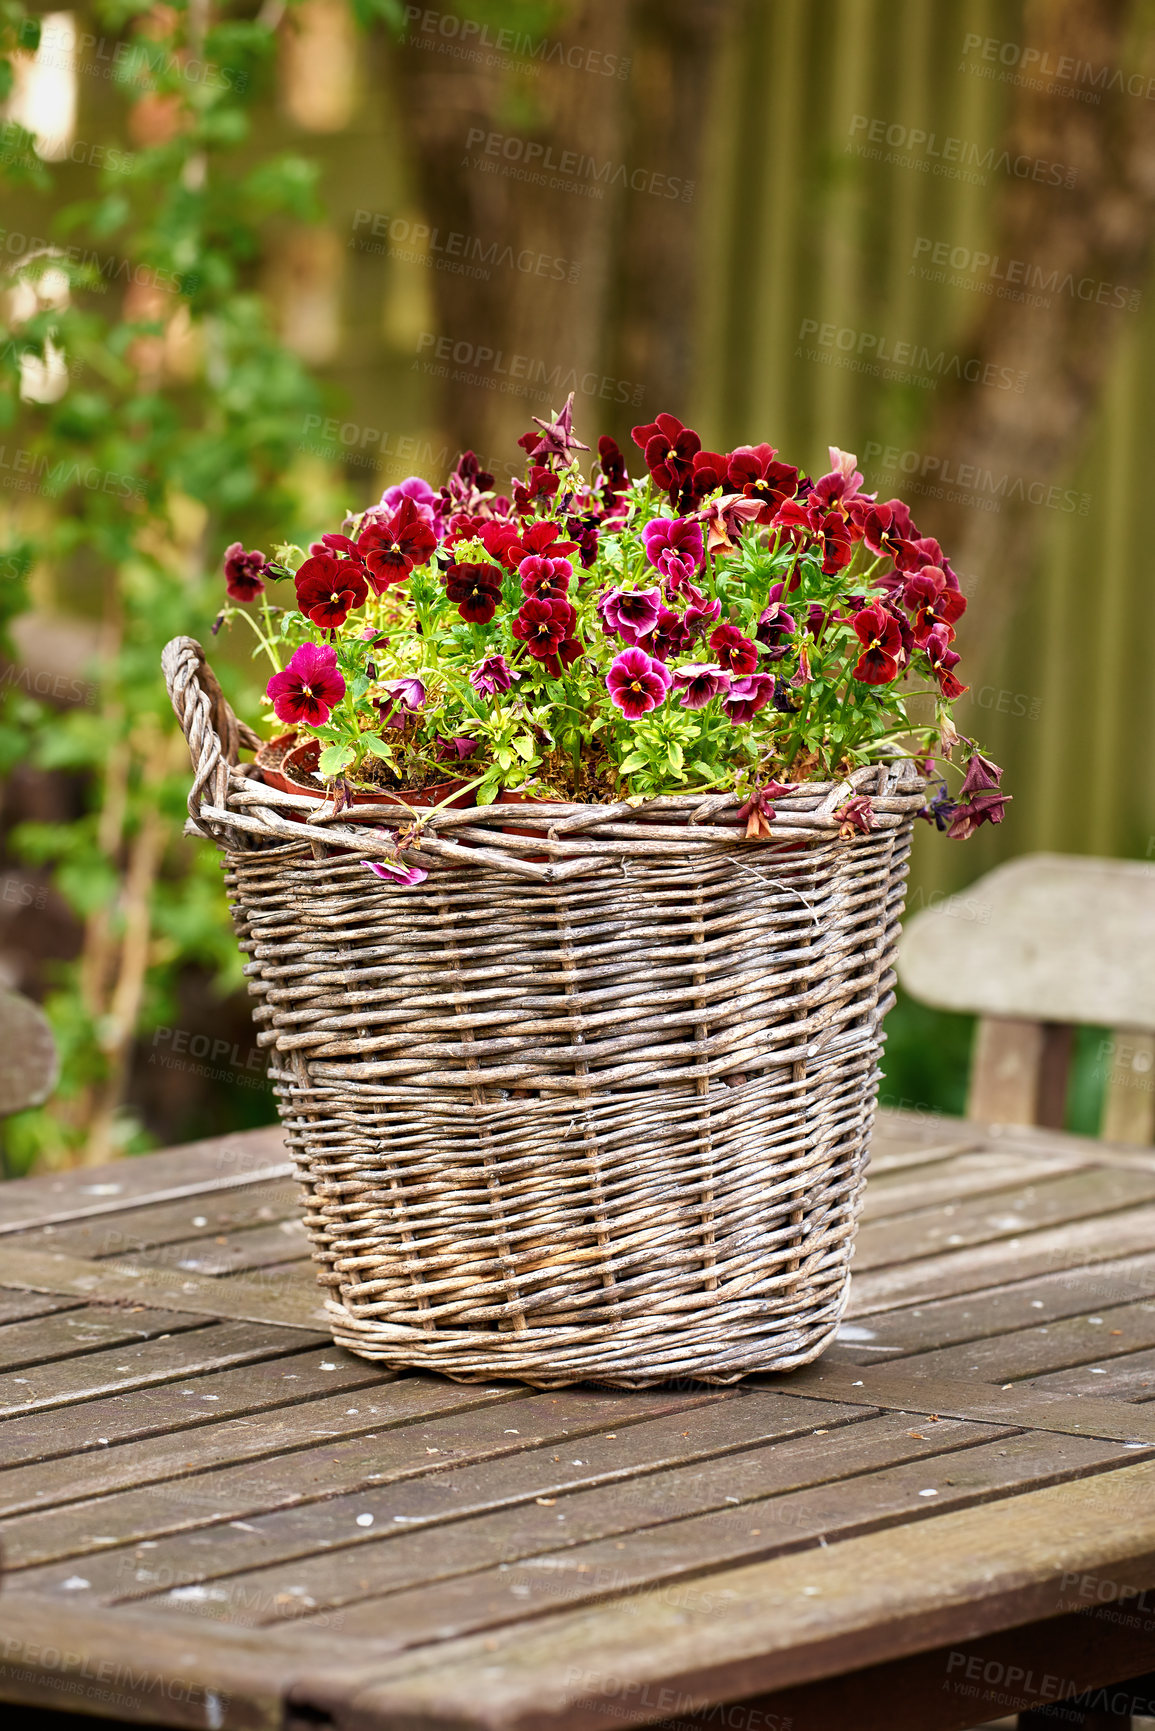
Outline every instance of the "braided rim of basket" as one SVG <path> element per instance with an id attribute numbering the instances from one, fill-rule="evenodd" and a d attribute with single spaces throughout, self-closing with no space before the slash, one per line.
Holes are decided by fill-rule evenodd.
<path id="1" fill-rule="evenodd" d="M 610 862 L 637 856 L 710 849 L 745 840 L 737 793 L 668 795 L 609 804 L 546 803 L 424 810 L 390 803 L 358 804 L 355 824 L 333 802 L 268 787 L 238 762 L 240 748 L 257 749 L 263 740 L 234 715 L 198 641 L 183 635 L 172 640 L 162 653 L 162 666 L 172 704 L 189 746 L 193 768 L 187 830 L 210 838 L 231 851 L 310 846 L 315 857 L 350 852 L 428 867 L 435 862 L 500 871 L 549 883 L 582 875 Z M 862 767 L 839 782 L 810 782 L 775 800 L 769 836 L 748 845 L 833 841 L 846 833 L 841 808 L 856 794 L 870 797 L 874 832 L 903 829 L 923 807 L 925 782 L 910 759 Z"/>

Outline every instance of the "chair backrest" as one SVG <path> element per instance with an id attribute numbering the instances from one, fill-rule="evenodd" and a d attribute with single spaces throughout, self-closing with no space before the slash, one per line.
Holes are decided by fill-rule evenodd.
<path id="1" fill-rule="evenodd" d="M 995 869 L 962 892 L 916 913 L 906 926 L 900 947 L 899 978 L 911 996 L 934 1007 L 979 1015 L 967 1107 L 969 1117 L 995 1122 L 1062 1126 L 1073 1025 L 1094 1025 L 1113 1030 L 1101 1056 L 1109 1069 L 1101 1135 L 1108 1140 L 1148 1144 L 1155 1135 L 1155 865 L 1075 856 L 1034 853 Z"/>
<path id="2" fill-rule="evenodd" d="M 58 1056 L 52 1031 L 42 1011 L 33 1002 L 12 991 L 0 990 L 0 1118 L 43 1103 L 56 1085 L 59 1069 Z"/>

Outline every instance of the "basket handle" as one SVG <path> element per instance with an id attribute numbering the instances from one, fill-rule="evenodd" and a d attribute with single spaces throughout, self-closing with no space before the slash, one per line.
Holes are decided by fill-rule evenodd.
<path id="1" fill-rule="evenodd" d="M 191 823 L 200 834 L 213 837 L 216 831 L 200 816 L 203 802 L 223 808 L 228 796 L 230 769 L 237 764 L 241 745 L 254 749 L 260 745 L 260 737 L 234 714 L 199 642 L 185 635 L 171 640 L 162 652 L 161 662 L 170 699 L 190 750 L 194 777 L 187 801 Z"/>

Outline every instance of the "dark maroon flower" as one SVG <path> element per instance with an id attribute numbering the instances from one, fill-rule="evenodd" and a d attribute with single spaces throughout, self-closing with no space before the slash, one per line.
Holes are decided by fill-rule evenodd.
<path id="1" fill-rule="evenodd" d="M 701 440 L 697 433 L 687 428 L 674 416 L 663 413 L 657 416 L 655 422 L 633 428 L 631 436 L 644 454 L 646 463 L 654 481 L 674 499 L 685 490 L 693 491 L 686 485 L 691 481 L 693 458 L 701 449 Z"/>
<path id="2" fill-rule="evenodd" d="M 797 628 L 796 618 L 786 609 L 781 599 L 785 584 L 777 583 L 771 587 L 768 598 L 769 604 L 759 617 L 755 632 L 756 641 L 764 647 L 767 658 L 773 660 L 781 659 L 788 651 L 784 640 L 793 635 Z"/>
<path id="3" fill-rule="evenodd" d="M 262 552 L 255 550 L 246 552 L 239 541 L 227 547 L 224 558 L 224 570 L 228 594 L 232 599 L 246 603 L 254 599 L 265 590 L 264 575 L 270 563 Z"/>
<path id="4" fill-rule="evenodd" d="M 796 467 L 775 461 L 776 451 L 766 443 L 755 446 L 740 446 L 731 453 L 727 473 L 727 486 L 747 497 L 757 499 L 763 508 L 758 520 L 769 523 L 780 505 L 796 494 L 799 475 Z"/>
<path id="5" fill-rule="evenodd" d="M 875 826 L 875 819 L 870 798 L 863 795 L 854 795 L 833 812 L 833 816 L 840 822 L 840 835 L 847 840 L 856 830 L 860 833 L 869 833 Z"/>
<path id="6" fill-rule="evenodd" d="M 775 680 L 770 674 L 755 673 L 749 676 L 732 679 L 728 693 L 723 698 L 722 707 L 731 723 L 737 725 L 747 722 L 773 699 L 775 688 Z"/>
<path id="7" fill-rule="evenodd" d="M 586 451 L 590 449 L 573 434 L 572 417 L 574 394 L 572 390 L 561 412 L 552 422 L 534 415 L 533 420 L 542 431 L 536 435 L 529 433 L 523 436 L 518 442 L 533 462 L 560 460 L 563 464 L 572 450 Z"/>
<path id="8" fill-rule="evenodd" d="M 681 706 L 692 711 L 704 708 L 707 703 L 728 691 L 731 683 L 729 674 L 718 664 L 687 664 L 673 671 L 673 688 L 681 693 Z"/>
<path id="9" fill-rule="evenodd" d="M 976 793 L 967 804 L 960 804 L 955 810 L 948 831 L 950 839 L 968 839 L 983 822 L 997 824 L 1002 822 L 1005 806 L 1012 796 L 1000 793 Z"/>
<path id="10" fill-rule="evenodd" d="M 855 679 L 875 685 L 888 683 L 897 676 L 902 649 L 902 636 L 898 620 L 880 604 L 873 604 L 855 614 L 852 623 L 862 645 L 862 652 L 852 674 Z"/>
<path id="11" fill-rule="evenodd" d="M 541 662 L 549 676 L 553 678 L 560 678 L 564 668 L 572 664 L 585 653 L 585 647 L 581 640 L 570 636 L 562 640 L 554 654 L 542 657 Z"/>
<path id="12" fill-rule="evenodd" d="M 599 544 L 599 523 L 593 512 L 580 515 L 571 515 L 566 518 L 566 532 L 574 537 L 579 551 L 580 561 L 584 569 L 590 569 L 596 562 Z"/>
<path id="13" fill-rule="evenodd" d="M 530 598 L 524 601 L 512 624 L 512 632 L 515 638 L 525 643 L 527 651 L 536 659 L 543 660 L 556 654 L 562 642 L 570 636 L 577 618 L 572 607 L 565 599 L 539 600 Z"/>
<path id="14" fill-rule="evenodd" d="M 923 648 L 931 632 L 940 625 L 946 629 L 949 639 L 953 639 L 955 622 L 966 609 L 967 603 L 959 590 L 948 587 L 945 574 L 940 568 L 928 565 L 906 579 L 902 593 L 902 603 L 911 612 L 911 630 L 914 643 Z"/>
<path id="15" fill-rule="evenodd" d="M 681 583 L 690 582 L 701 567 L 704 557 L 704 544 L 701 524 L 693 518 L 669 518 L 659 517 L 647 523 L 641 532 L 647 559 L 669 582 L 675 591 Z"/>
<path id="16" fill-rule="evenodd" d="M 294 576 L 297 604 L 301 612 L 321 629 L 335 629 L 343 625 L 350 611 L 364 603 L 367 598 L 368 590 L 362 565 L 349 559 L 340 559 L 333 553 L 326 551 L 307 559 Z"/>
<path id="17" fill-rule="evenodd" d="M 636 638 L 637 645 L 653 657 L 665 662 L 673 655 L 679 654 L 690 646 L 691 638 L 686 632 L 683 617 L 669 607 L 661 605 L 658 620 L 652 631 Z"/>
<path id="18" fill-rule="evenodd" d="M 469 683 L 479 695 L 490 696 L 509 691 L 516 675 L 511 671 L 502 655 L 493 654 L 485 657 L 468 675 Z"/>
<path id="19" fill-rule="evenodd" d="M 1001 781 L 1003 769 L 976 749 L 972 754 L 968 762 L 966 774 L 960 792 L 960 798 L 965 799 L 975 794 L 996 789 Z"/>
<path id="20" fill-rule="evenodd" d="M 606 676 L 606 683 L 612 702 L 628 719 L 636 719 L 664 703 L 673 677 L 663 664 L 651 658 L 635 646 L 624 650 L 615 658 Z"/>
<path id="21" fill-rule="evenodd" d="M 823 547 L 822 573 L 826 575 L 834 575 L 848 566 L 853 556 L 853 539 L 845 518 L 838 511 L 827 511 L 821 520 L 820 525 Z"/>
<path id="22" fill-rule="evenodd" d="M 699 450 L 693 457 L 689 487 L 694 503 L 699 503 L 714 493 L 726 487 L 730 455 Z"/>
<path id="23" fill-rule="evenodd" d="M 538 554 L 531 554 L 522 560 L 518 567 L 522 591 L 525 596 L 537 599 L 561 599 L 567 594 L 572 573 L 572 564 L 566 558 L 553 558 Z"/>
<path id="24" fill-rule="evenodd" d="M 416 565 L 425 564 L 437 546 L 437 537 L 429 522 L 412 499 L 406 496 L 391 519 L 371 522 L 359 535 L 358 547 L 367 565 L 374 590 L 379 595 L 392 585 L 405 580 Z"/>
<path id="25" fill-rule="evenodd" d="M 364 563 L 362 554 L 357 544 L 346 535 L 333 533 L 322 534 L 319 544 L 311 544 L 310 553 L 317 554 L 324 551 L 334 553 L 341 557 L 349 558 L 360 564 Z"/>
<path id="26" fill-rule="evenodd" d="M 443 578 L 448 598 L 457 604 L 461 618 L 474 623 L 487 624 L 494 616 L 501 598 L 502 575 L 498 567 L 485 563 L 453 563 L 444 571 Z"/>
<path id="27" fill-rule="evenodd" d="M 710 635 L 709 644 L 721 664 L 734 675 L 741 678 L 753 673 L 757 667 L 758 651 L 756 644 L 731 624 L 723 623 L 718 625 Z"/>
<path id="28" fill-rule="evenodd" d="M 948 626 L 938 625 L 929 634 L 923 648 L 942 694 L 948 700 L 952 701 L 963 695 L 968 688 L 959 681 L 952 670 L 959 662 L 960 656 L 949 647 L 950 638 Z"/>
<path id="29" fill-rule="evenodd" d="M 326 725 L 333 707 L 345 695 L 345 681 L 338 669 L 336 651 L 331 647 L 306 642 L 296 651 L 284 670 L 271 677 L 266 689 L 278 719 L 289 725 L 305 724 L 314 727 Z"/>
<path id="30" fill-rule="evenodd" d="M 606 635 L 619 635 L 626 643 L 635 644 L 638 637 L 652 631 L 659 622 L 661 606 L 660 590 L 655 588 L 647 591 L 613 589 L 601 598 L 598 605 Z"/>

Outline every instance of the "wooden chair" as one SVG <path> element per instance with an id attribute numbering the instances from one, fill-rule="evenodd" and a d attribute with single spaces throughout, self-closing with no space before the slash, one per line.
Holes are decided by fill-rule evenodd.
<path id="1" fill-rule="evenodd" d="M 972 1013 L 980 1017 L 972 1054 L 967 1116 L 980 1121 L 1062 1128 L 1074 1028 L 1085 1024 L 1112 1030 L 1099 1055 L 1108 1072 L 1100 1136 L 1107 1141 L 1148 1145 L 1155 1139 L 1155 865 L 1044 853 L 1024 856 L 990 872 L 959 895 L 943 898 L 910 917 L 900 945 L 899 978 L 912 997 L 935 1008 Z"/>

